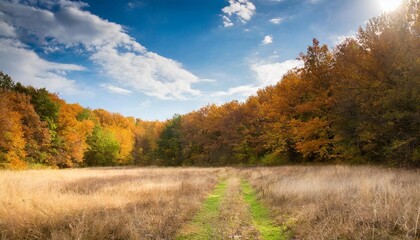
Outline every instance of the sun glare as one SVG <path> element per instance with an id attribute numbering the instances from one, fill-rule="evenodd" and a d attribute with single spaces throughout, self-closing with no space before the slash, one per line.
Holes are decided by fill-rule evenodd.
<path id="1" fill-rule="evenodd" d="M 402 0 L 378 0 L 381 10 L 385 12 L 389 12 L 394 10 L 400 6 L 402 2 Z"/>

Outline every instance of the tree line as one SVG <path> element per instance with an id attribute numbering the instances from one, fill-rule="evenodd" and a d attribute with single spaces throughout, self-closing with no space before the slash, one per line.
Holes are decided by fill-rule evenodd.
<path id="1" fill-rule="evenodd" d="M 373 18 L 363 28 L 359 28 L 357 35 L 347 39 L 332 50 L 314 38 L 306 53 L 301 53 L 299 57 L 303 65 L 290 71 L 276 84 L 260 90 L 244 102 L 233 101 L 222 105 L 209 104 L 200 109 L 184 115 L 176 115 L 168 121 L 144 121 L 99 109 L 95 110 L 84 108 L 78 104 L 70 104 L 44 89 L 37 89 L 17 83 L 4 73 L 0 73 L 0 168 L 22 168 L 36 164 L 63 167 L 124 165 L 128 164 L 177 166 L 184 165 L 216 166 L 225 165 L 272 165 L 288 163 L 322 162 L 363 163 L 378 163 L 402 166 L 420 166 L 420 149 L 419 145 L 420 125 L 420 5 L 418 0 L 406 1 L 398 11 Z"/>

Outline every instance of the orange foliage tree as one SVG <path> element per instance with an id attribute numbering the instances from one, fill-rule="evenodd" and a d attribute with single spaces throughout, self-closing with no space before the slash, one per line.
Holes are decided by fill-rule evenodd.
<path id="1" fill-rule="evenodd" d="M 26 164 L 24 160 L 26 156 L 24 134 L 22 122 L 22 115 L 18 112 L 13 110 L 13 103 L 11 100 L 13 93 L 7 92 L 0 90 L 0 98 L 3 101 L 0 101 L 0 112 L 3 114 L 0 114 L 0 168 L 10 168 L 15 169 L 24 168 Z"/>

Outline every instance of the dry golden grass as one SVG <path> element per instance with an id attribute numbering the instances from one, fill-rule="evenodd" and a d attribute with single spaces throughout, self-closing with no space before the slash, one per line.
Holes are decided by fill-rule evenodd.
<path id="1" fill-rule="evenodd" d="M 177 230 L 187 221 L 192 218 L 203 200 L 216 184 L 219 176 L 224 173 L 224 169 L 176 168 L 166 168 L 162 169 L 154 168 L 92 168 L 88 169 L 54 170 L 21 171 L 23 172 L 4 171 L 0 172 L 0 239 L 160 239 L 169 239 L 174 237 Z"/>
<path id="2" fill-rule="evenodd" d="M 220 177 L 225 178 L 229 176 L 228 186 L 225 197 L 218 211 L 218 220 L 214 227 L 219 228 L 222 235 L 232 237 L 239 236 L 244 239 L 258 238 L 255 228 L 250 225 L 250 216 L 240 195 L 238 176 L 243 176 L 251 182 L 261 198 L 273 211 L 277 223 L 289 226 L 294 232 L 296 239 L 418 239 L 420 235 L 420 170 L 387 169 L 375 167 L 325 166 L 287 166 L 272 168 L 223 169 L 185 168 L 98 168 L 61 170 L 0 171 L 0 239 L 173 239 L 181 227 L 194 217 L 205 198 L 213 189 Z"/>
<path id="3" fill-rule="evenodd" d="M 257 190 L 260 196 L 271 208 L 277 217 L 277 222 L 289 225 L 294 231 L 296 239 L 418 239 L 420 235 L 420 170 L 389 169 L 373 167 L 327 166 L 286 166 L 273 168 L 256 168 L 241 170 L 242 174 L 250 181 Z"/>

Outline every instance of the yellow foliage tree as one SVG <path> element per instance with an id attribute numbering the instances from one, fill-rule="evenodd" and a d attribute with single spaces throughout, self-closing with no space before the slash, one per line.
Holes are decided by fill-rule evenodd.
<path id="1" fill-rule="evenodd" d="M 127 118 L 119 114 L 115 113 L 111 113 L 106 111 L 102 109 L 97 109 L 99 110 L 94 110 L 95 115 L 97 116 L 101 125 L 104 129 L 108 130 L 113 133 L 118 142 L 120 146 L 118 157 L 115 163 L 122 164 L 126 164 L 131 163 L 133 159 L 132 154 L 135 138 L 134 140 L 135 124 L 135 118 Z"/>
<path id="2" fill-rule="evenodd" d="M 64 101 L 54 96 L 53 101 L 57 102 L 60 106 L 58 120 L 57 133 L 59 137 L 61 142 L 60 147 L 60 157 L 62 158 L 60 164 L 64 164 L 65 166 L 70 167 L 76 164 L 81 164 L 83 161 L 84 153 L 88 146 L 86 142 L 86 138 L 92 131 L 94 126 L 94 122 L 89 119 L 82 119 L 78 120 L 78 115 L 85 110 L 78 104 L 68 104 Z"/>

